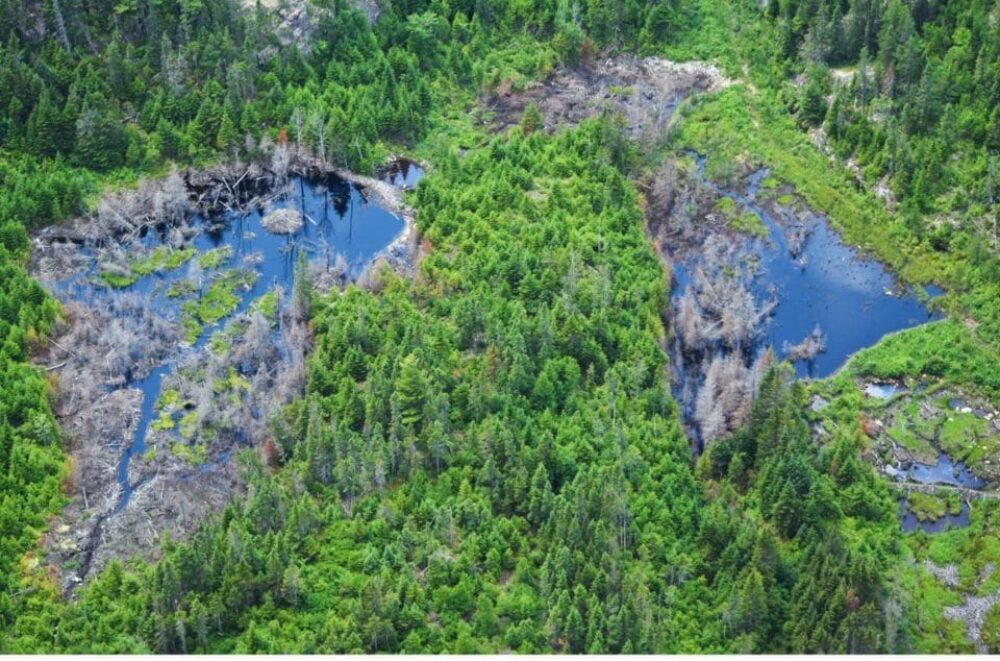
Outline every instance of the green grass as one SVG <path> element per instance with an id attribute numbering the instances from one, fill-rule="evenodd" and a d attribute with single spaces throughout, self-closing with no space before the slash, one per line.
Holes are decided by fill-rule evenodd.
<path id="1" fill-rule="evenodd" d="M 280 301 L 277 290 L 272 289 L 264 294 L 251 304 L 251 310 L 258 312 L 269 319 L 274 320 L 277 315 L 277 308 Z"/>
<path id="2" fill-rule="evenodd" d="M 1000 604 L 997 604 L 989 611 L 985 620 L 982 635 L 984 643 L 991 654 L 1000 654 Z"/>
<path id="3" fill-rule="evenodd" d="M 179 434 L 185 439 L 192 439 L 197 433 L 199 425 L 199 419 L 197 413 L 193 412 L 189 412 L 181 417 L 179 424 Z"/>
<path id="4" fill-rule="evenodd" d="M 960 513 L 962 505 L 961 500 L 954 494 L 949 494 L 944 497 L 932 494 L 919 492 L 912 492 L 907 497 L 909 506 L 919 521 L 934 521 L 941 518 L 947 514 L 956 515 Z"/>
<path id="5" fill-rule="evenodd" d="M 210 250 L 202 254 L 198 258 L 198 263 L 203 269 L 212 270 L 219 268 L 224 263 L 231 258 L 233 251 L 231 246 L 228 245 Z"/>
<path id="6" fill-rule="evenodd" d="M 233 270 L 225 272 L 215 279 L 198 303 L 198 318 L 204 324 L 213 324 L 232 313 L 238 305 L 240 300 L 235 291 L 239 288 L 248 288 L 252 286 L 257 274 L 250 272 Z"/>
<path id="7" fill-rule="evenodd" d="M 205 446 L 201 444 L 196 444 L 192 445 L 182 442 L 176 442 L 171 445 L 171 451 L 174 455 L 183 459 L 193 465 L 199 465 L 204 464 L 207 459 L 207 450 Z"/>
<path id="8" fill-rule="evenodd" d="M 949 410 L 941 428 L 939 440 L 942 449 L 951 456 L 968 463 L 971 467 L 982 466 L 985 461 L 996 461 L 1000 447 L 1000 434 L 994 434 L 988 421 L 973 414 Z"/>
<path id="9" fill-rule="evenodd" d="M 735 231 L 758 237 L 765 238 L 768 234 L 767 228 L 758 216 L 751 212 L 740 212 L 738 206 L 731 198 L 721 197 L 716 203 L 714 208 L 725 220 L 728 225 Z"/>
<path id="10" fill-rule="evenodd" d="M 943 378 L 952 384 L 970 386 L 995 400 L 1000 397 L 1000 372 L 993 351 L 975 339 L 964 324 L 950 319 L 927 324 L 884 337 L 876 346 L 858 352 L 852 358 L 849 365 L 858 375 L 882 379 L 895 379 L 925 376 Z"/>
<path id="11" fill-rule="evenodd" d="M 124 288 L 132 285 L 141 278 L 157 272 L 171 271 L 188 262 L 198 252 L 192 247 L 186 247 L 175 250 L 168 246 L 159 246 L 146 256 L 128 259 L 129 275 L 115 274 L 108 272 L 101 272 L 100 277 L 107 285 L 113 288 Z"/>
<path id="12" fill-rule="evenodd" d="M 185 342 L 194 343 L 202 333 L 205 325 L 211 325 L 232 314 L 239 305 L 240 297 L 235 293 L 239 288 L 248 289 L 252 287 L 257 275 L 254 271 L 230 270 L 219 273 L 205 292 L 200 298 L 185 301 L 181 306 L 182 316 L 182 325 L 185 331 Z"/>
<path id="13" fill-rule="evenodd" d="M 160 431 L 169 431 L 175 429 L 175 422 L 171 413 L 165 411 L 160 414 L 160 416 L 150 424 L 153 430 Z"/>
<path id="14" fill-rule="evenodd" d="M 100 273 L 100 279 L 108 286 L 117 289 L 127 288 L 139 280 L 139 276 L 134 273 L 126 275 L 113 273 L 105 271 Z"/>

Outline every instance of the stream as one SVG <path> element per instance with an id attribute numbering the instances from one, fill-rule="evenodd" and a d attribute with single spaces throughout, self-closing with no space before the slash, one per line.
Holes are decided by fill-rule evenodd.
<path id="1" fill-rule="evenodd" d="M 404 228 L 403 219 L 367 199 L 361 188 L 332 174 L 318 181 L 291 177 L 285 193 L 266 210 L 256 209 L 247 214 L 227 212 L 207 217 L 196 215 L 188 223 L 197 231 L 185 245 L 198 250 L 189 262 L 172 270 L 155 271 L 122 288 L 108 288 L 99 278 L 98 256 L 88 250 L 85 255 L 90 261 L 85 271 L 51 285 L 60 301 L 76 300 L 97 307 L 134 292 L 151 302 L 154 312 L 179 324 L 185 297 L 169 296 L 170 287 L 185 280 L 198 282 L 194 300 L 200 300 L 213 281 L 211 275 L 234 269 L 253 271 L 252 285 L 232 289 L 238 300 L 236 307 L 212 325 L 207 324 L 193 344 L 180 344 L 141 378 L 130 377 L 108 389 L 138 389 L 142 394 L 140 414 L 128 447 L 118 448 L 117 482 L 121 489 L 114 513 L 126 508 L 136 486 L 129 480 L 129 461 L 147 451 L 146 435 L 152 421 L 157 418 L 157 405 L 165 378 L 171 375 L 181 359 L 203 349 L 215 332 L 234 317 L 248 311 L 252 303 L 271 290 L 283 292 L 277 308 L 282 309 L 290 299 L 296 262 L 301 252 L 313 263 L 330 267 L 335 263 L 344 270 L 344 277 L 353 280 L 360 276 L 371 261 L 391 244 Z M 290 235 L 274 235 L 263 228 L 261 222 L 266 213 L 281 208 L 295 209 L 305 218 L 301 229 Z M 410 188 L 424 175 L 421 167 L 407 163 L 384 173 L 383 179 L 401 188 Z M 165 245 L 167 228 L 149 231 L 138 240 L 145 250 Z M 216 249 L 232 251 L 209 268 L 199 265 L 199 258 Z M 226 461 L 232 452 L 228 449 L 212 461 Z M 279 334 L 275 333 L 275 343 L 280 342 Z"/>

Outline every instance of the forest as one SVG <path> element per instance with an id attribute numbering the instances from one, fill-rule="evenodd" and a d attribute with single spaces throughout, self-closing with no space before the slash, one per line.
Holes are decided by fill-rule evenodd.
<path id="1" fill-rule="evenodd" d="M 0 536 L 0 653 L 841 653 L 1000 652 L 999 517 L 1000 407 L 1000 171 L 1000 4 L 985 0 L 533 0 L 400 0 L 391 3 L 338 0 L 0 0 Z M 377 259 L 359 279 L 320 289 L 301 261 L 295 269 L 293 338 L 307 350 L 300 387 L 231 459 L 240 479 L 225 504 L 178 536 L 160 534 L 155 552 L 113 559 L 68 591 L 59 582 L 52 549 L 56 516 L 77 498 L 80 442 L 60 427 L 58 365 L 45 362 L 76 317 L 34 277 L 40 231 L 106 209 L 113 196 L 228 164 L 287 163 L 287 154 L 368 177 L 402 154 L 428 173 L 401 197 L 416 219 L 417 256 L 404 273 Z M 827 351 L 826 338 L 758 356 L 754 343 L 767 334 L 746 324 L 727 336 L 690 311 L 735 282 L 731 267 L 695 273 L 687 325 L 670 307 L 684 274 L 660 243 L 679 224 L 698 255 L 739 255 L 699 238 L 707 225 L 722 223 L 722 236 L 767 236 L 753 206 L 819 215 L 850 245 L 893 271 L 907 287 L 934 285 L 933 322 L 890 332 L 819 378 L 799 378 L 794 364 Z M 642 58 L 711 62 L 714 79 L 677 95 L 655 141 L 636 140 L 629 84 L 614 84 L 573 121 L 530 95 L 540 80 L 594 81 L 615 62 L 637 67 Z M 712 384 L 740 381 L 738 403 L 702 394 L 691 408 L 712 433 L 692 438 L 688 401 L 676 388 L 675 345 Z M 891 476 L 943 457 L 970 474 L 969 483 L 902 481 Z M 771 312 L 745 282 L 731 291 L 762 320 Z M 715 315 L 727 331 L 736 325 L 732 307 Z M 872 385 L 896 388 L 886 400 L 866 394 Z M 719 196 L 749 182 L 765 192 Z M 193 260 L 209 271 L 218 253 Z M 920 517 L 909 530 L 900 512 Z M 265 297 L 249 313 L 276 305 Z"/>

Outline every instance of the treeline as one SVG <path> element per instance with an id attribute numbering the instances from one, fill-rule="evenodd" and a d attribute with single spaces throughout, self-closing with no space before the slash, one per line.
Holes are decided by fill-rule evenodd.
<path id="1" fill-rule="evenodd" d="M 15 616 L 13 597 L 18 588 L 21 570 L 19 562 L 35 543 L 47 524 L 45 514 L 61 506 L 63 498 L 60 490 L 64 473 L 64 456 L 61 449 L 59 429 L 50 409 L 51 386 L 42 373 L 28 363 L 30 353 L 43 348 L 46 334 L 57 313 L 57 305 L 23 269 L 28 247 L 23 227 L 10 221 L 10 216 L 0 216 L 0 629 L 10 626 Z M 4 645 L 0 635 L 0 649 Z"/>
<path id="2" fill-rule="evenodd" d="M 369 166 L 377 160 L 370 150 L 377 141 L 410 142 L 427 128 L 434 78 L 441 76 L 460 84 L 483 83 L 491 73 L 480 66 L 497 44 L 518 34 L 548 39 L 562 61 L 574 62 L 606 45 L 632 46 L 664 37 L 677 16 L 670 2 L 640 3 L 635 0 L 597 1 L 572 5 L 564 0 L 521 6 L 503 2 L 430 3 L 404 2 L 382 11 L 373 31 L 366 15 L 343 0 L 310 1 L 307 14 L 316 26 L 303 43 L 281 43 L 274 13 L 257 7 L 248 11 L 238 2 L 103 0 L 97 2 L 6 0 L 0 5 L 0 95 L 7 103 L 0 111 L 0 148 L 41 158 L 61 157 L 75 165 L 99 171 L 154 168 L 166 160 L 191 160 L 216 154 L 251 155 L 259 135 L 284 127 L 300 141 L 305 133 L 322 143 L 327 157 L 352 167 Z"/>

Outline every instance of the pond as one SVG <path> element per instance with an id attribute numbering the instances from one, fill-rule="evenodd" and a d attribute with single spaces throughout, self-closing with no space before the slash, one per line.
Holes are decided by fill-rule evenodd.
<path id="1" fill-rule="evenodd" d="M 698 156 L 697 171 L 701 182 L 758 218 L 767 230 L 766 238 L 751 241 L 751 251 L 758 261 L 754 281 L 755 294 L 762 300 L 772 296 L 776 303 L 767 325 L 762 344 L 769 344 L 780 352 L 785 343 L 797 344 L 819 326 L 826 339 L 826 349 L 811 360 L 798 360 L 794 365 L 798 376 L 820 378 L 831 375 L 856 351 L 875 344 L 886 334 L 928 322 L 941 316 L 927 307 L 915 291 L 905 290 L 883 264 L 845 244 L 824 217 L 814 213 L 805 225 L 806 235 L 803 245 L 791 250 L 785 228 L 756 200 L 762 182 L 770 171 L 762 168 L 751 175 L 746 192 L 725 189 L 705 176 L 706 158 Z M 684 266 L 678 270 L 676 295 L 688 285 Z M 924 294 L 930 296 L 940 291 L 929 287 Z"/>
<path id="2" fill-rule="evenodd" d="M 941 484 L 978 490 L 984 489 L 987 485 L 986 481 L 973 474 L 966 465 L 961 462 L 955 462 L 945 454 L 940 453 L 935 464 L 926 464 L 914 462 L 904 468 L 897 467 L 893 469 L 892 474 L 896 480 L 917 482 L 923 484 Z"/>
<path id="3" fill-rule="evenodd" d="M 740 190 L 718 184 L 705 176 L 706 158 L 691 152 L 696 168 L 679 168 L 687 185 L 672 185 L 677 199 L 660 206 L 667 209 L 665 220 L 656 219 L 657 244 L 672 270 L 671 319 L 674 336 L 669 348 L 673 393 L 679 404 L 694 451 L 698 453 L 706 442 L 737 430 L 745 421 L 756 386 L 772 356 L 790 361 L 799 378 L 822 378 L 832 375 L 854 352 L 877 343 L 884 335 L 941 317 L 925 304 L 935 290 L 906 290 L 881 263 L 845 244 L 824 217 L 809 210 L 800 198 L 779 193 L 766 168 L 753 172 Z M 879 389 L 875 396 L 891 393 Z"/>
<path id="4" fill-rule="evenodd" d="M 137 293 L 149 301 L 154 312 L 177 323 L 185 318 L 185 307 L 204 300 L 212 285 L 228 274 L 238 274 L 238 285 L 230 289 L 237 300 L 221 310 L 219 316 L 203 323 L 142 378 L 131 378 L 130 370 L 124 382 L 109 386 L 109 390 L 124 388 L 140 390 L 142 394 L 138 421 L 128 447 L 120 448 L 116 479 L 122 491 L 115 510 L 120 512 L 128 503 L 135 485 L 130 483 L 129 466 L 131 459 L 146 452 L 148 427 L 157 417 L 157 406 L 164 380 L 172 374 L 180 360 L 201 349 L 226 322 L 247 310 L 267 292 L 279 292 L 278 310 L 287 306 L 299 256 L 328 269 L 335 264 L 347 279 L 357 279 L 371 262 L 394 241 L 404 228 L 404 219 L 367 199 L 361 188 L 332 174 L 316 181 L 292 177 L 284 193 L 264 209 L 254 209 L 248 213 L 226 212 L 207 217 L 198 215 L 188 221 L 193 231 L 183 248 L 197 251 L 183 265 L 155 270 L 124 286 L 110 287 L 102 280 L 98 256 L 85 247 L 84 255 L 91 260 L 86 268 L 75 276 L 49 284 L 60 301 L 76 300 L 97 308 L 106 304 L 110 310 L 113 299 Z M 292 234 L 279 236 L 265 231 L 260 221 L 274 209 L 293 209 L 305 219 L 300 229 Z M 146 255 L 168 244 L 169 227 L 146 232 L 132 249 Z M 424 173 L 417 165 L 410 165 L 386 176 L 388 181 L 402 187 L 414 185 Z M 226 450 L 198 470 L 208 470 L 229 457 L 232 450 Z M 278 333 L 273 334 L 275 343 L 281 341 Z"/>
<path id="5" fill-rule="evenodd" d="M 863 392 L 870 397 L 883 400 L 888 400 L 899 394 L 906 393 L 908 389 L 898 384 L 888 383 L 872 382 L 864 385 Z"/>

